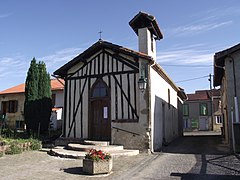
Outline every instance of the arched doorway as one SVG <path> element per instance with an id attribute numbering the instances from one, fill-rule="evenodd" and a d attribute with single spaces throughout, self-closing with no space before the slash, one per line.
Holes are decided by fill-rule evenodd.
<path id="1" fill-rule="evenodd" d="M 111 128 L 110 107 L 110 92 L 108 87 L 105 82 L 101 79 L 98 79 L 94 84 L 92 87 L 90 97 L 89 104 L 90 102 L 89 113 L 89 138 L 93 139 L 94 140 L 106 140 L 110 141 L 111 139 Z"/>

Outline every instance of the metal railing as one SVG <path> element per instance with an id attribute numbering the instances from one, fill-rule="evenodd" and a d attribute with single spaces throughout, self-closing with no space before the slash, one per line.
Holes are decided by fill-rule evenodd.
<path id="1" fill-rule="evenodd" d="M 138 136 L 142 135 L 134 132 L 133 132 L 123 129 L 116 127 L 112 127 L 112 128 L 117 130 L 118 132 L 118 130 L 132 134 L 134 135 L 132 136 L 138 135 Z"/>

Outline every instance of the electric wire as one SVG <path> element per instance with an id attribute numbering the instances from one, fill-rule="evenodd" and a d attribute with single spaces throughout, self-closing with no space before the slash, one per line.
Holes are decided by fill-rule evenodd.
<path id="1" fill-rule="evenodd" d="M 195 80 L 205 78 L 210 76 L 208 74 L 207 76 L 203 76 L 194 78 L 188 79 L 177 81 L 175 83 L 185 82 Z"/>

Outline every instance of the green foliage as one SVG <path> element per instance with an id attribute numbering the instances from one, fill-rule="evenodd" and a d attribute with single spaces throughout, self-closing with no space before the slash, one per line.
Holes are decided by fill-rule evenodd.
<path id="1" fill-rule="evenodd" d="M 0 157 L 2 157 L 3 156 L 3 152 L 1 150 L 0 152 Z"/>
<path id="2" fill-rule="evenodd" d="M 8 128 L 4 128 L 3 130 L 2 128 L 1 135 L 3 137 L 10 138 L 14 138 L 15 134 L 14 130 Z"/>
<path id="3" fill-rule="evenodd" d="M 36 139 L 29 139 L 31 144 L 31 147 L 30 145 L 31 150 L 38 150 L 42 148 L 42 144 L 41 141 L 40 141 Z"/>
<path id="4" fill-rule="evenodd" d="M 22 153 L 22 149 L 20 143 L 17 141 L 13 141 L 9 143 L 9 147 L 7 149 L 5 153 L 8 154 L 18 154 Z"/>
<path id="5" fill-rule="evenodd" d="M 8 146 L 8 147 L 5 152 L 5 154 L 10 154 L 8 155 L 16 154 L 20 154 L 22 151 L 27 150 L 38 150 L 42 148 L 42 142 L 40 140 L 31 138 L 29 139 L 18 139 L 6 138 L 0 137 L 0 146 Z M 1 154 L 0 155 L 1 158 Z M 1 153 L 1 150 L 0 152 Z M 2 153 L 3 155 L 3 152 Z"/>
<path id="6" fill-rule="evenodd" d="M 41 60 L 38 64 L 39 75 L 38 88 L 38 98 L 40 99 L 47 98 L 51 98 L 51 91 L 50 76 L 47 72 L 46 70 L 46 66 L 44 62 L 42 61 Z"/>
<path id="7" fill-rule="evenodd" d="M 25 84 L 25 102 L 33 101 L 37 99 L 38 99 L 38 81 L 39 77 L 38 66 L 34 57 L 33 60 L 31 62 L 30 66 L 28 70 L 27 76 Z"/>
<path id="8" fill-rule="evenodd" d="M 0 157 L 2 157 L 3 156 L 3 152 L 1 150 L 0 152 Z"/>
<path id="9" fill-rule="evenodd" d="M 51 113 L 52 104 L 51 97 L 51 83 L 50 76 L 47 72 L 45 63 L 41 61 L 37 64 L 35 58 L 31 61 L 30 67 L 27 74 L 25 92 L 25 99 L 24 114 L 28 132 L 34 131 L 36 132 L 40 127 L 40 131 L 43 132 L 48 130 Z"/>

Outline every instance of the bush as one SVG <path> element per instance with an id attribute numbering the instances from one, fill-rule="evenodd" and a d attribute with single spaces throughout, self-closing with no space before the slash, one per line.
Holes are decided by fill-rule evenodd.
<path id="1" fill-rule="evenodd" d="M 22 149 L 20 145 L 17 141 L 14 141 L 10 142 L 9 146 L 6 151 L 5 154 L 18 154 L 22 153 Z"/>
<path id="2" fill-rule="evenodd" d="M 40 140 L 34 139 L 20 139 L 2 138 L 0 136 L 0 146 L 7 146 L 6 150 L 5 150 L 5 154 L 11 155 L 14 154 L 19 154 L 23 152 L 21 151 L 30 150 L 38 150 L 42 148 L 42 142 Z M 0 158 L 4 153 L 4 152 L 0 151 Z"/>
<path id="3" fill-rule="evenodd" d="M 8 138 L 12 138 L 16 135 L 15 134 L 14 130 L 7 128 L 3 129 L 2 130 L 1 135 L 4 137 Z"/>
<path id="4" fill-rule="evenodd" d="M 42 148 L 42 144 L 40 140 L 34 139 L 29 139 L 31 144 L 30 146 L 31 150 L 38 150 Z"/>

